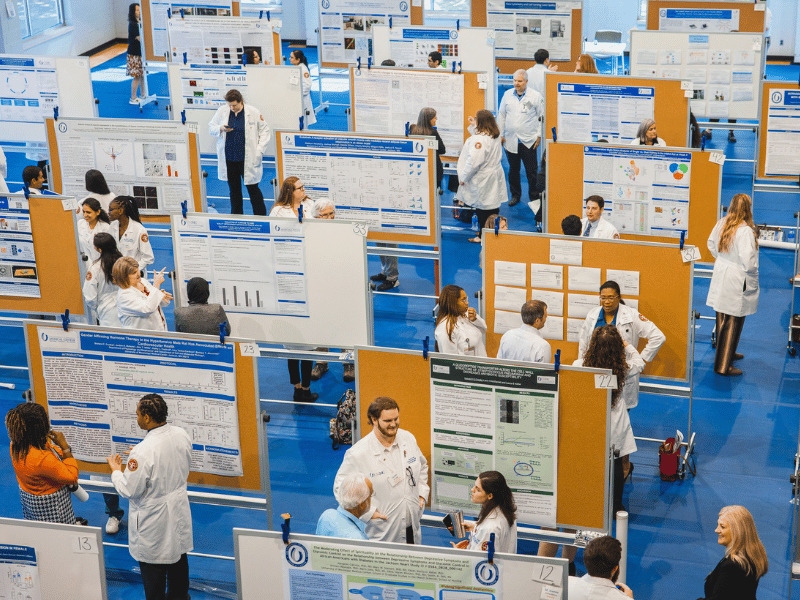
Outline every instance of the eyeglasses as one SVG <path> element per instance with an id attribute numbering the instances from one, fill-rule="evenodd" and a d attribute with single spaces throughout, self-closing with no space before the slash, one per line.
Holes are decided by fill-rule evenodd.
<path id="1" fill-rule="evenodd" d="M 321 213 L 320 212 L 319 217 L 324 218 L 334 218 L 335 214 L 335 212 L 333 211 L 328 211 L 330 212 Z"/>
<path id="2" fill-rule="evenodd" d="M 621 296 L 617 295 L 614 295 L 616 296 L 599 296 L 600 302 L 609 302 L 617 299 Z"/>
<path id="3" fill-rule="evenodd" d="M 412 487 L 416 485 L 412 470 L 410 466 L 406 466 L 406 471 L 410 479 L 410 484 Z"/>
<path id="4" fill-rule="evenodd" d="M 302 184 L 298 187 L 293 188 L 296 190 L 299 190 L 304 189 L 304 185 Z"/>

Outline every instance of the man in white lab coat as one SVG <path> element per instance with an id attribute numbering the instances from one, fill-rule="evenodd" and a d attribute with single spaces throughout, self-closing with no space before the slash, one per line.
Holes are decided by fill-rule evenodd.
<path id="1" fill-rule="evenodd" d="M 110 456 L 107 460 L 112 470 L 112 482 L 119 495 L 130 500 L 129 533 L 129 552 L 139 563 L 147 600 L 166 597 L 177 600 L 188 599 L 189 577 L 187 553 L 193 549 L 192 521 L 187 490 L 187 480 L 190 468 L 192 445 L 188 434 L 182 428 L 167 424 L 167 405 L 159 394 L 148 394 L 141 399 L 136 410 L 138 426 L 147 432 L 143 441 L 132 448 L 124 471 L 120 455 Z"/>
<path id="2" fill-rule="evenodd" d="M 334 494 L 341 505 L 340 490 L 343 481 L 350 473 L 364 473 L 373 483 L 374 493 L 371 509 L 359 518 L 367 522 L 366 533 L 371 540 L 416 544 L 421 544 L 420 521 L 429 493 L 427 460 L 418 446 L 413 434 L 399 428 L 399 407 L 393 399 L 379 396 L 368 408 L 368 418 L 374 429 L 347 451 L 334 481 Z"/>
<path id="3" fill-rule="evenodd" d="M 615 226 L 611 223 L 603 218 L 604 200 L 601 196 L 591 195 L 585 201 L 585 209 L 586 217 L 581 220 L 581 237 L 589 237 L 607 239 L 620 239 L 620 236 Z"/>
<path id="4" fill-rule="evenodd" d="M 544 49 L 540 49 L 535 52 L 534 57 L 535 65 L 527 70 L 530 85 L 545 99 L 545 75 L 547 71 L 558 71 L 558 65 L 550 63 L 548 50 Z"/>
<path id="5" fill-rule="evenodd" d="M 497 358 L 501 359 L 541 363 L 549 363 L 552 355 L 550 344 L 539 334 L 547 319 L 547 305 L 543 301 L 534 299 L 526 302 L 521 308 L 522 326 L 505 332 L 501 338 Z"/>
<path id="6" fill-rule="evenodd" d="M 270 138 L 270 128 L 256 107 L 244 104 L 240 91 L 232 89 L 225 94 L 226 104 L 220 106 L 209 124 L 209 134 L 217 137 L 218 179 L 229 183 L 232 214 L 243 214 L 243 199 L 241 187 L 242 179 L 247 188 L 254 215 L 268 215 L 259 185 L 263 172 L 262 158 Z"/>

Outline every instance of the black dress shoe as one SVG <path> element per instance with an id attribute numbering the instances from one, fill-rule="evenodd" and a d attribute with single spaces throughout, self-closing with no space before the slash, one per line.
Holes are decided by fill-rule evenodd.
<path id="1" fill-rule="evenodd" d="M 387 277 L 384 273 L 380 273 L 370 277 L 370 280 L 375 282 L 384 281 L 385 281 Z"/>
<path id="2" fill-rule="evenodd" d="M 319 396 L 317 393 L 313 393 L 307 390 L 300 388 L 296 388 L 293 397 L 294 401 L 299 402 L 313 402 L 317 400 Z"/>
<path id="3" fill-rule="evenodd" d="M 509 204 L 510 207 L 512 207 L 516 205 L 520 202 L 520 198 L 518 197 L 512 197 L 508 204 Z"/>
<path id="4" fill-rule="evenodd" d="M 734 360 L 740 360 L 744 358 L 743 354 L 739 353 L 735 353 L 733 359 Z"/>

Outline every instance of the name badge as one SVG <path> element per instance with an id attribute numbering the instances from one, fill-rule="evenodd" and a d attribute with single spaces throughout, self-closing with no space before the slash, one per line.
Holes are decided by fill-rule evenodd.
<path id="1" fill-rule="evenodd" d="M 387 476 L 389 482 L 392 487 L 394 487 L 403 481 L 403 477 L 399 474 L 398 473 L 394 473 L 392 474 Z"/>

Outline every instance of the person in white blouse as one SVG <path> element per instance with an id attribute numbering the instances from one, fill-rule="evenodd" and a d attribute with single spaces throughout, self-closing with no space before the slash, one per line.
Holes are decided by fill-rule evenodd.
<path id="1" fill-rule="evenodd" d="M 109 212 L 109 203 L 117 196 L 109 188 L 104 176 L 99 170 L 91 169 L 85 173 L 85 188 L 91 194 L 85 198 L 93 197 L 98 200 L 104 211 Z"/>
<path id="2" fill-rule="evenodd" d="M 308 62 L 302 50 L 297 49 L 290 52 L 289 62 L 295 66 L 300 66 L 303 98 L 304 129 L 316 123 L 316 116 L 311 97 L 311 78 L 308 66 Z"/>
<path id="3" fill-rule="evenodd" d="M 99 257 L 90 266 L 83 285 L 83 293 L 86 305 L 95 313 L 98 325 L 108 327 L 122 327 L 117 308 L 117 295 L 120 288 L 113 283 L 113 267 L 122 256 L 119 251 L 114 237 L 108 232 L 102 232 L 95 235 L 93 239 L 93 246 L 96 250 Z"/>
<path id="4" fill-rule="evenodd" d="M 641 122 L 637 131 L 636 137 L 632 140 L 631 145 L 645 145 L 665 147 L 667 146 L 666 142 L 657 136 L 656 120 L 648 118 Z"/>
<path id="5" fill-rule="evenodd" d="M 521 308 L 522 326 L 505 332 L 501 339 L 498 351 L 497 358 L 511 360 L 541 363 L 549 363 L 552 355 L 551 345 L 539 334 L 547 319 L 547 305 L 543 301 L 534 299 L 526 302 Z"/>
<path id="6" fill-rule="evenodd" d="M 436 319 L 435 338 L 439 352 L 450 354 L 486 357 L 485 336 L 487 328 L 485 320 L 479 316 L 474 308 L 469 307 L 467 294 L 461 287 L 451 284 L 444 287 L 440 293 L 438 314 Z"/>
<path id="7" fill-rule="evenodd" d="M 111 231 L 110 218 L 97 199 L 93 197 L 89 197 L 82 202 L 82 209 L 83 219 L 79 221 L 77 227 L 81 253 L 87 257 L 90 265 L 96 261 L 100 256 L 94 245 L 94 235 L 101 233 L 107 233 Z"/>
<path id="8" fill-rule="evenodd" d="M 512 492 L 502 474 L 497 471 L 487 471 L 480 473 L 471 491 L 470 498 L 472 503 L 482 505 L 477 521 L 464 521 L 464 527 L 470 534 L 468 539 L 453 545 L 458 548 L 487 552 L 491 534 L 495 533 L 495 551 L 504 553 L 517 554 L 517 540 L 516 507 Z"/>
<path id="9" fill-rule="evenodd" d="M 117 295 L 117 308 L 120 321 L 123 327 L 134 329 L 142 329 L 158 331 L 167 331 L 167 325 L 161 307 L 169 304 L 173 297 L 170 293 L 159 289 L 164 280 L 163 269 L 154 275 L 153 285 L 141 278 L 138 263 L 130 257 L 122 257 L 117 260 L 112 271 L 113 281 L 120 289 Z"/>
<path id="10" fill-rule="evenodd" d="M 123 256 L 132 257 L 139 265 L 141 271 L 154 262 L 154 255 L 147 230 L 141 223 L 139 213 L 134 199 L 129 196 L 118 196 L 111 201 L 109 207 L 109 216 L 112 222 L 111 232 L 117 240 L 119 249 Z"/>
<path id="11" fill-rule="evenodd" d="M 282 184 L 278 197 L 271 208 L 269 215 L 271 217 L 299 218 L 299 209 L 302 205 L 304 218 L 313 218 L 314 201 L 306 195 L 304 184 L 299 178 L 293 176 L 286 178 Z"/>

